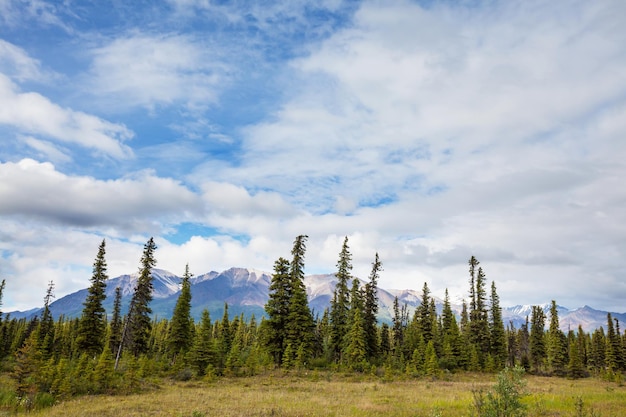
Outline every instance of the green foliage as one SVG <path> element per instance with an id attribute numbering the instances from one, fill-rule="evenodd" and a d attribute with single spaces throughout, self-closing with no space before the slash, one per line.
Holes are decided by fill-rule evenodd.
<path id="1" fill-rule="evenodd" d="M 290 266 L 288 261 L 281 257 L 274 264 L 274 271 L 269 289 L 269 296 L 265 308 L 268 318 L 264 324 L 264 343 L 277 364 L 281 364 L 286 344 L 285 342 L 286 334 L 284 330 L 286 328 L 290 306 L 292 291 L 289 270 Z"/>
<path id="2" fill-rule="evenodd" d="M 489 324 L 490 338 L 490 356 L 493 361 L 495 370 L 499 370 L 503 368 L 505 364 L 507 356 L 507 343 L 504 325 L 502 319 L 502 313 L 496 288 L 495 282 L 492 281 L 490 301 L 490 319 Z"/>
<path id="3" fill-rule="evenodd" d="M 81 351 L 94 355 L 101 354 L 104 345 L 106 333 L 106 312 L 103 306 L 106 295 L 107 266 L 105 258 L 105 240 L 103 240 L 99 248 L 97 256 L 93 266 L 93 272 L 91 280 L 91 285 L 88 290 L 88 294 L 85 301 L 80 323 L 78 337 L 77 341 L 78 347 Z"/>
<path id="4" fill-rule="evenodd" d="M 509 368 L 508 367 L 499 373 L 496 385 L 485 394 L 483 391 L 473 391 L 473 406 L 472 410 L 477 417 L 522 417 L 527 415 L 527 410 L 521 400 L 525 394 L 525 390 L 526 384 L 523 378 L 524 370 L 522 367 Z"/>
<path id="5" fill-rule="evenodd" d="M 192 341 L 192 321 L 190 312 L 191 310 L 191 288 L 190 279 L 192 275 L 189 270 L 189 266 L 187 263 L 182 281 L 181 290 L 171 318 L 168 335 L 168 343 L 170 351 L 175 355 L 179 354 L 184 355 L 190 348 Z"/>
<path id="6" fill-rule="evenodd" d="M 348 237 L 346 236 L 344 240 L 337 264 L 337 271 L 335 275 L 337 280 L 330 308 L 330 332 L 331 334 L 330 347 L 334 358 L 337 362 L 341 357 L 344 347 L 345 336 L 349 331 L 349 325 L 350 297 L 348 283 L 352 280 L 351 271 L 353 267 L 351 262 L 352 258 L 348 244 Z"/>
<path id="7" fill-rule="evenodd" d="M 365 335 L 367 357 L 371 360 L 375 358 L 379 352 L 379 347 L 377 329 L 378 297 L 377 294 L 377 284 L 382 266 L 378 253 L 376 253 L 371 272 L 369 276 L 369 282 L 365 285 L 363 305 L 363 324 Z M 389 351 L 389 341 L 387 337 L 385 349 L 385 352 Z"/>
<path id="8" fill-rule="evenodd" d="M 157 264 L 153 254 L 156 248 L 153 238 L 150 238 L 148 242 L 144 245 L 144 249 L 141 261 L 141 265 L 137 282 L 130 304 L 127 320 L 127 329 L 123 343 L 127 345 L 132 353 L 136 356 L 148 352 L 148 340 L 150 335 L 151 325 L 150 315 L 152 311 L 149 305 L 152 300 L 153 280 L 151 270 Z"/>
<path id="9" fill-rule="evenodd" d="M 535 372 L 538 372 L 543 369 L 543 365 L 546 354 L 545 340 L 544 336 L 545 318 L 545 314 L 543 310 L 540 306 L 533 306 L 532 311 L 531 326 L 529 343 L 530 347 L 530 358 Z"/>

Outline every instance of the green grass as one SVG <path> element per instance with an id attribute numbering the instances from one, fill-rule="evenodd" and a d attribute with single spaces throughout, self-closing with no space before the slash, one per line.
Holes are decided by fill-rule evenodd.
<path id="1" fill-rule="evenodd" d="M 278 373 L 248 378 L 222 378 L 212 382 L 176 382 L 162 379 L 158 387 L 144 393 L 125 396 L 85 396 L 57 404 L 50 408 L 28 414 L 34 416 L 167 416 L 193 417 L 214 416 L 388 416 L 469 416 L 473 401 L 472 390 L 488 389 L 495 383 L 496 375 L 466 374 L 453 375 L 444 380 L 398 380 L 386 382 L 369 375 L 350 375 L 309 372 L 298 375 Z M 528 394 L 523 401 L 527 408 L 529 416 L 599 416 L 606 417 L 626 415 L 626 387 L 596 379 L 573 380 L 526 376 Z"/>

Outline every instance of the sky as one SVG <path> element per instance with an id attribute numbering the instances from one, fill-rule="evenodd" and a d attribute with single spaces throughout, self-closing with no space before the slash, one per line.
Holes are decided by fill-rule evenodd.
<path id="1" fill-rule="evenodd" d="M 388 289 L 421 289 L 425 281 L 435 296 L 443 297 L 446 287 L 454 303 L 468 297 L 468 259 L 475 255 L 490 282 L 495 281 L 502 306 L 556 302 L 569 308 L 585 306 L 626 313 L 626 1 L 459 0 L 455 1 L 233 0 L 84 1 L 0 0 L 0 279 L 6 279 L 2 312 L 41 307 L 48 283 L 53 281 L 57 298 L 88 286 L 100 242 L 105 239 L 109 277 L 136 272 L 146 240 L 155 238 L 157 267 L 182 275 L 187 264 L 195 275 L 239 266 L 270 272 L 279 256 L 288 258 L 296 235 L 308 234 L 305 273 L 334 273 L 344 237 L 348 237 L 355 275 L 367 280 L 376 252 L 383 264 L 378 286 Z"/>

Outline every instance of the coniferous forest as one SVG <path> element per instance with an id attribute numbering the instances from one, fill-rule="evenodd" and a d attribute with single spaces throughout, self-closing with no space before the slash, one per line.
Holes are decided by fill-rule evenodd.
<path id="1" fill-rule="evenodd" d="M 281 258 L 275 261 L 264 318 L 229 317 L 227 304 L 222 317 L 211 317 L 206 309 L 198 323 L 191 318 L 190 270 L 186 264 L 179 297 L 170 320 L 154 320 L 151 315 L 152 285 L 151 269 L 156 265 L 156 246 L 152 238 L 145 244 L 139 267 L 139 276 L 129 307 L 123 311 L 120 290 L 116 291 L 112 316 L 107 317 L 103 304 L 107 279 L 106 244 L 102 241 L 94 261 L 91 281 L 81 318 L 54 320 L 48 308 L 54 295 L 54 283 L 50 282 L 45 294 L 43 314 L 32 319 L 16 319 L 0 315 L 0 355 L 1 365 L 0 404 L 22 409 L 88 394 L 123 394 L 141 391 L 156 378 L 184 380 L 257 375 L 277 369 L 290 370 L 316 369 L 382 375 L 400 375 L 407 378 L 440 378 L 449 373 L 468 372 L 496 373 L 508 368 L 524 368 L 527 373 L 574 378 L 594 376 L 620 382 L 626 369 L 626 333 L 622 333 L 619 322 L 608 313 L 606 327 L 587 333 L 580 327 L 565 333 L 559 329 L 558 311 L 554 300 L 548 315 L 537 305 L 520 329 L 503 322 L 496 283 L 488 281 L 480 262 L 473 255 L 468 262 L 468 296 L 459 319 L 453 313 L 446 289 L 442 313 L 438 314 L 428 285 L 424 282 L 420 305 L 411 313 L 395 299 L 392 324 L 378 322 L 377 285 L 383 264 L 375 253 L 370 274 L 364 287 L 351 275 L 352 265 L 348 237 L 344 240 L 336 265 L 337 282 L 330 307 L 314 317 L 308 305 L 304 279 L 307 235 L 296 236 L 289 259 Z M 0 301 L 6 284 L 0 283 Z"/>

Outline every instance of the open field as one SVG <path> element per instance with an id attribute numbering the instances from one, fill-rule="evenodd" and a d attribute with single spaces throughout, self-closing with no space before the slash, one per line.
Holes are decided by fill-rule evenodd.
<path id="1" fill-rule="evenodd" d="M 399 380 L 384 382 L 374 377 L 309 372 L 301 375 L 289 374 L 277 374 L 246 378 L 226 378 L 211 382 L 173 382 L 162 379 L 157 388 L 141 394 L 122 396 L 90 396 L 77 398 L 31 414 L 35 416 L 179 416 L 183 417 L 220 416 L 456 416 L 469 416 L 473 398 L 472 391 L 480 388 L 487 389 L 495 383 L 495 375 L 458 374 L 444 380 Z M 528 394 L 524 399 L 529 416 L 626 416 L 626 387 L 596 379 L 574 380 L 526 376 Z M 584 406 L 580 410 L 580 399 Z"/>

